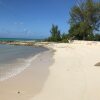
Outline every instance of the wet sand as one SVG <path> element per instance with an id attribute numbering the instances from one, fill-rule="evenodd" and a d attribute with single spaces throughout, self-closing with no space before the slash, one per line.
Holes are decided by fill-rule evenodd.
<path id="1" fill-rule="evenodd" d="M 24 71 L 18 75 L 2 82 L 0 82 L 0 100 L 28 100 L 30 99 L 40 92 L 44 85 L 46 80 L 47 80 L 49 73 L 49 67 L 53 64 L 54 60 L 53 58 L 54 52 L 51 50 L 47 51 L 46 51 L 41 54 L 31 63 L 30 67 L 29 67 Z"/>

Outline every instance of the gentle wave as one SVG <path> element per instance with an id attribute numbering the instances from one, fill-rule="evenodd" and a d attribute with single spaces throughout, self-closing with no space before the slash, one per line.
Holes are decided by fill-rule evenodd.
<path id="1" fill-rule="evenodd" d="M 22 66 L 17 68 L 17 67 L 13 69 L 11 69 L 13 70 L 9 72 L 5 75 L 1 77 L 0 76 L 0 81 L 3 81 L 13 77 L 19 74 L 29 67 L 30 67 L 31 63 L 42 53 L 39 53 L 33 57 L 27 59 L 23 59 L 25 62 L 23 66 L 22 64 Z"/>

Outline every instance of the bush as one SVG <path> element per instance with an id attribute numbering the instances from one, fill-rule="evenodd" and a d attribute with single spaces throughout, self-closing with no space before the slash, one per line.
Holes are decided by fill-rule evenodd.
<path id="1" fill-rule="evenodd" d="M 65 43 L 69 43 L 68 39 L 64 39 L 60 42 Z"/>

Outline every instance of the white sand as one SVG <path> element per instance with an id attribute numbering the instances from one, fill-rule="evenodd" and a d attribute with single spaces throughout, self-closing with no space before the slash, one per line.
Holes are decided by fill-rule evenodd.
<path id="1" fill-rule="evenodd" d="M 29 68 L 23 72 L 19 75 L 15 77 L 0 83 L 0 100 L 100 100 L 100 67 L 98 66 L 93 66 L 96 64 L 99 62 L 100 62 L 100 43 L 98 42 L 88 42 L 80 41 L 76 41 L 73 43 L 68 44 L 66 43 L 57 44 L 53 43 L 49 44 L 48 47 L 53 48 L 55 51 L 56 49 L 54 56 L 51 54 L 45 53 L 40 57 L 34 61 L 33 62 L 30 68 Z M 16 93 L 20 90 L 20 94 Z"/>
<path id="2" fill-rule="evenodd" d="M 70 44 L 53 44 L 48 46 L 51 47 L 56 50 L 54 57 L 55 61 L 53 65 L 49 68 L 50 72 L 50 73 L 47 80 L 46 81 L 44 86 L 40 93 L 31 99 L 32 100 L 100 100 L 100 67 L 93 66 L 98 62 L 100 62 L 100 43 L 94 42 L 75 41 L 74 43 Z"/>

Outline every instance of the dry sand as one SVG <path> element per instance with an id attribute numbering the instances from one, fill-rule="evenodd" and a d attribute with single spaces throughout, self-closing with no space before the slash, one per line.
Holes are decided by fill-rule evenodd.
<path id="1" fill-rule="evenodd" d="M 52 48 L 55 50 L 54 57 L 52 54 L 48 56 L 45 53 L 43 58 L 38 59 L 34 61 L 33 65 L 38 66 L 37 68 L 31 67 L 29 68 L 19 75 L 15 77 L 0 83 L 0 100 L 100 100 L 100 69 L 99 65 L 97 68 L 95 65 L 96 64 L 99 62 L 100 62 L 100 43 L 98 42 L 89 42 L 79 41 L 75 41 L 74 43 L 68 44 L 64 43 L 58 44 L 53 43 L 48 45 L 48 47 Z"/>
<path id="2" fill-rule="evenodd" d="M 48 78 L 41 92 L 30 100 L 100 100 L 100 68 L 95 66 L 94 65 L 98 62 L 100 62 L 100 43 L 94 42 L 75 41 L 74 43 L 70 44 L 54 44 L 50 46 L 56 50 L 54 57 L 55 61 L 55 62 L 50 68 L 50 73 Z"/>

